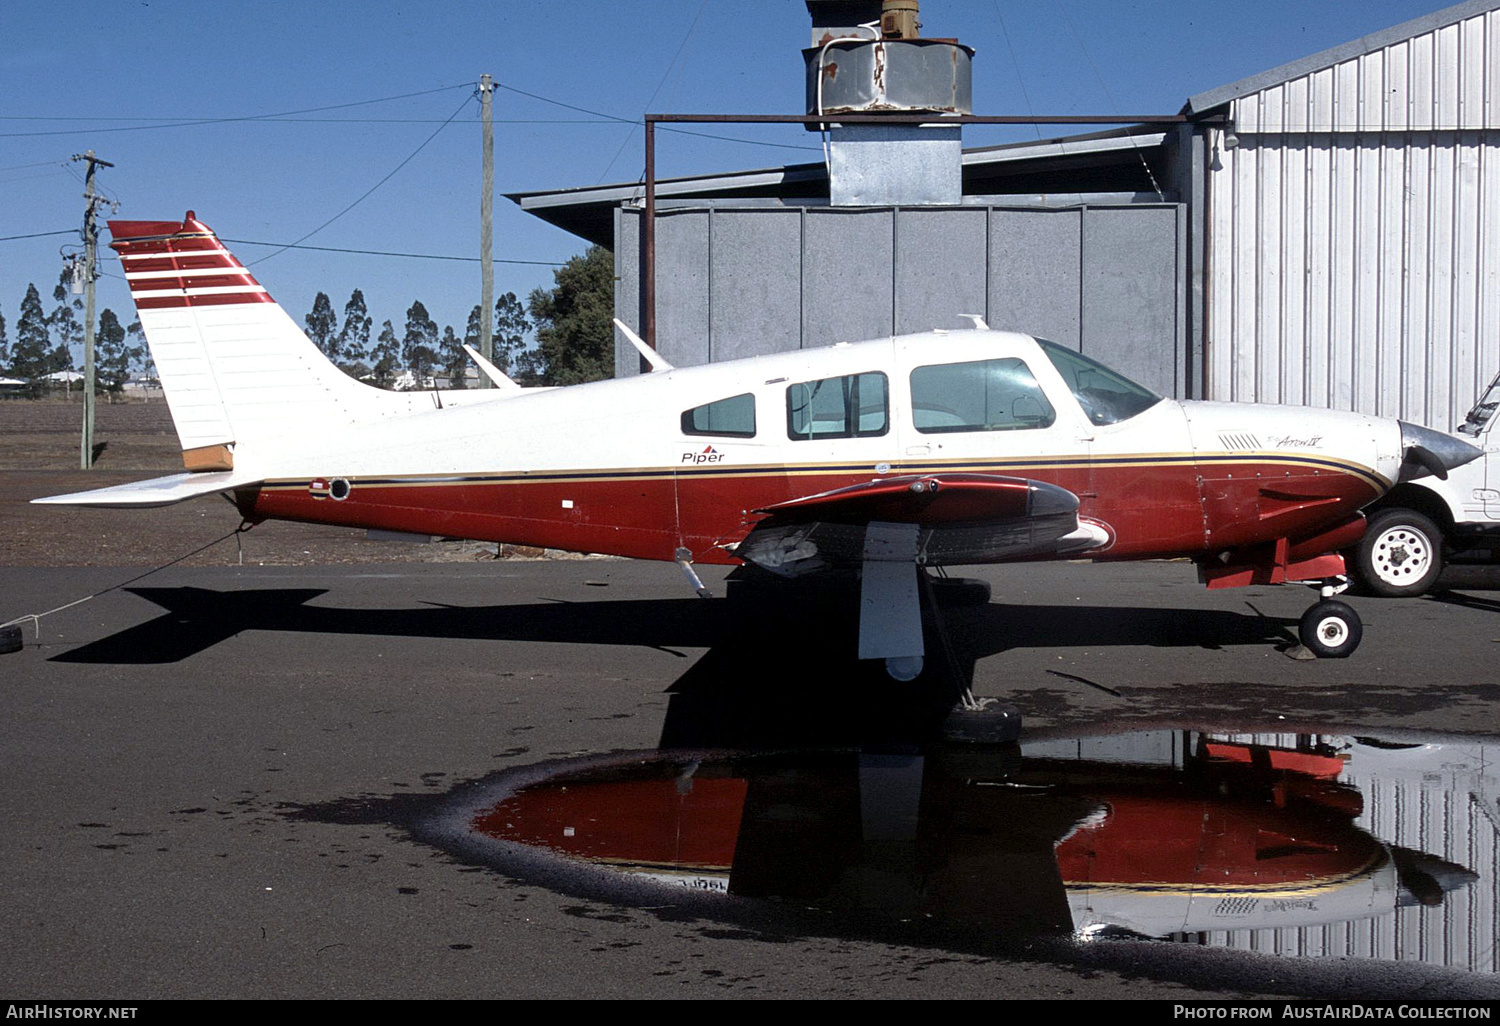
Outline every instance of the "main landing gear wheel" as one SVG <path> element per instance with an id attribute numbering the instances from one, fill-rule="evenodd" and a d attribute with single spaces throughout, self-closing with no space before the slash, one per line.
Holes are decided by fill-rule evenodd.
<path id="1" fill-rule="evenodd" d="M 1323 600 L 1310 607 L 1302 616 L 1299 626 L 1299 634 L 1302 644 L 1318 658 L 1343 658 L 1351 654 L 1358 646 L 1362 637 L 1362 624 L 1355 610 L 1346 604 L 1335 600 Z"/>
<path id="2" fill-rule="evenodd" d="M 1428 517 L 1410 510 L 1389 509 L 1373 517 L 1357 550 L 1355 561 L 1359 578 L 1374 593 L 1389 597 L 1417 596 L 1427 592 L 1442 570 L 1442 533 Z"/>

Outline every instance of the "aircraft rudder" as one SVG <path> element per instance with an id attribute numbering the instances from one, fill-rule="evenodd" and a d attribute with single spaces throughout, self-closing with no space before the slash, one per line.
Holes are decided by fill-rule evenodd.
<path id="1" fill-rule="evenodd" d="M 205 468 L 222 469 L 221 449 L 268 437 L 327 426 L 337 420 L 338 398 L 367 388 L 335 367 L 207 225 L 190 210 L 181 221 L 109 221 L 113 247 L 118 253 L 185 453 L 203 451 L 216 456 Z"/>

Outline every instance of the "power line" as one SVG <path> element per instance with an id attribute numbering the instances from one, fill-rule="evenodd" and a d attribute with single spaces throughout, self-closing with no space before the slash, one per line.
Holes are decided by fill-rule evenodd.
<path id="1" fill-rule="evenodd" d="M 311 231 L 299 238 L 295 242 L 273 252 L 251 263 L 260 263 L 275 257 L 286 249 L 303 242 L 346 214 L 384 184 L 420 153 L 447 125 L 453 121 L 474 98 L 472 93 L 459 106 L 450 117 L 420 144 L 400 163 L 368 190 L 338 213 Z"/>
<path id="2" fill-rule="evenodd" d="M 80 230 L 75 228 L 65 230 L 0 237 L 0 241 L 7 241 L 68 234 L 75 234 Z"/>
<path id="3" fill-rule="evenodd" d="M 1000 8 L 999 0 L 994 0 L 995 11 L 1001 27 L 1003 36 L 1011 59 L 1028 113 L 1034 117 L 1036 113 L 1026 88 L 1020 65 L 1018 60 Z M 1039 141 L 1042 137 L 1041 126 L 1037 124 L 1033 126 Z"/>
<path id="4" fill-rule="evenodd" d="M 430 90 L 340 104 L 284 112 L 196 119 L 186 118 L 94 118 L 78 116 L 0 115 L 0 121 L 85 121 L 92 127 L 49 131 L 0 133 L 0 138 L 40 137 L 99 132 L 113 133 L 233 123 L 284 121 L 288 123 L 400 123 L 427 124 L 440 123 L 433 119 L 302 119 L 298 115 L 394 101 L 472 86 L 470 82 Z M 542 102 L 589 115 L 604 122 L 640 125 L 644 119 L 623 117 L 568 103 L 496 81 L 495 87 Z M 659 130 L 709 139 L 772 148 L 814 151 L 819 147 L 763 141 L 658 125 Z M 499 119 L 498 124 L 593 124 L 597 121 L 540 119 Z M 98 122 L 152 121 L 160 123 L 97 128 Z"/>
<path id="5" fill-rule="evenodd" d="M 1100 86 L 1111 106 L 1118 115 L 1119 109 L 1098 67 L 1086 46 L 1062 0 L 1054 0 L 1057 7 L 1063 15 L 1078 46 L 1090 65 Z M 1164 200 L 1164 195 L 1147 160 L 1134 138 L 1130 136 L 1132 146 L 1154 191 L 1159 200 Z"/>
<path id="6" fill-rule="evenodd" d="M 643 119 L 627 118 L 614 115 L 571 104 L 527 91 L 497 81 L 494 87 L 502 89 L 546 103 L 617 122 L 635 125 L 643 123 Z M 820 147 L 767 142 L 671 127 L 658 123 L 658 131 L 667 131 L 710 139 L 777 148 L 803 150 L 820 150 Z"/>
<path id="7" fill-rule="evenodd" d="M 646 112 L 648 112 L 670 76 L 687 44 L 690 40 L 705 8 L 709 0 L 702 0 L 699 7 L 682 40 L 667 67 L 659 83 L 645 104 Z M 633 127 L 631 132 L 625 137 L 609 163 L 599 177 L 595 184 L 601 184 L 635 134 Z"/>
<path id="8" fill-rule="evenodd" d="M 221 237 L 220 241 L 233 244 L 278 247 L 282 249 L 296 249 L 367 255 L 469 262 L 479 262 L 481 258 L 471 257 L 368 250 L 360 249 L 273 243 L 251 240 L 225 238 Z M 558 267 L 564 265 L 560 262 L 506 259 L 496 258 L 495 262 L 510 264 Z"/>
<path id="9" fill-rule="evenodd" d="M 266 123 L 394 124 L 440 124 L 444 119 L 430 118 L 308 118 L 271 115 L 258 115 L 253 117 L 216 119 L 227 121 L 258 121 Z M 113 122 L 152 122 L 198 124 L 213 122 L 185 121 L 181 118 L 50 116 L 0 116 L 0 121 L 34 121 L 106 123 Z M 495 119 L 495 123 L 516 124 L 617 124 L 621 119 L 597 118 L 587 119 Z M 18 166 L 19 167 L 43 166 L 56 162 L 48 161 Z M 140 125 L 139 128 L 167 127 L 154 125 Z"/>
<path id="10" fill-rule="evenodd" d="M 10 166 L 4 167 L 0 167 L 0 172 L 55 165 L 62 166 L 69 160 L 68 156 L 51 160 Z"/>
<path id="11" fill-rule="evenodd" d="M 670 127 L 657 123 L 657 130 L 678 134 L 723 141 L 775 148 L 821 152 L 821 148 L 817 146 L 778 143 L 728 136 Z"/>
<path id="12" fill-rule="evenodd" d="M 253 115 L 180 120 L 150 125 L 138 125 L 113 128 L 72 129 L 38 132 L 0 133 L 0 137 L 30 137 L 75 134 L 85 131 L 102 133 L 147 130 L 273 119 L 394 101 L 462 88 L 471 87 L 472 83 L 461 83 L 439 88 L 398 95 L 304 109 Z M 19 120 L 22 118 L 7 118 L 4 120 Z M 44 120 L 61 120 L 53 117 Z"/>

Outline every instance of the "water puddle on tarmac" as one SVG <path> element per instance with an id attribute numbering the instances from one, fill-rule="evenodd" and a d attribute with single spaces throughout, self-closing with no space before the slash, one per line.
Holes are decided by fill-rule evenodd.
<path id="1" fill-rule="evenodd" d="M 941 925 L 968 935 L 1066 939 L 1151 938 L 1194 945 L 1295 955 L 1419 961 L 1480 974 L 1499 973 L 1500 744 L 1493 741 L 1400 742 L 1351 735 L 1217 734 L 1188 729 L 1088 737 L 1029 740 L 1019 747 L 952 746 L 901 755 L 850 751 L 737 754 L 646 753 L 559 763 L 501 774 L 447 800 L 437 841 L 498 868 L 550 875 L 566 890 L 658 909 L 689 898 L 696 910 L 718 906 L 823 915 L 827 920 Z"/>

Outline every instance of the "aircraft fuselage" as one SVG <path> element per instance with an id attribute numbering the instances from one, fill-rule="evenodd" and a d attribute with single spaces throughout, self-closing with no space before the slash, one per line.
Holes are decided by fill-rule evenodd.
<path id="1" fill-rule="evenodd" d="M 667 560 L 687 548 L 695 561 L 726 564 L 765 506 L 889 476 L 982 473 L 1053 483 L 1079 496 L 1079 517 L 1099 530 L 1100 542 L 1084 555 L 1105 560 L 1232 553 L 1286 538 L 1292 545 L 1346 523 L 1395 481 L 1403 454 L 1398 422 L 1327 410 L 1160 400 L 1116 420 L 1083 407 L 1093 400 L 1033 338 L 1000 331 L 936 332 L 670 371 L 455 406 L 444 392 L 429 411 L 318 438 L 301 438 L 258 487 L 237 493 L 246 516 L 357 526 Z M 966 394 L 962 375 L 978 367 L 1003 367 L 1014 395 Z"/>

